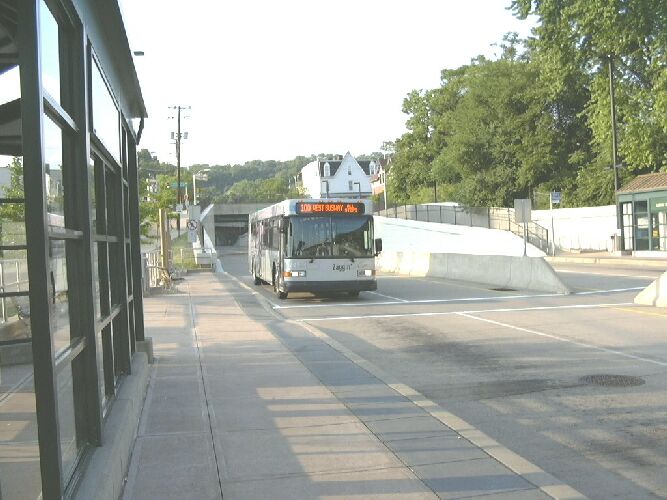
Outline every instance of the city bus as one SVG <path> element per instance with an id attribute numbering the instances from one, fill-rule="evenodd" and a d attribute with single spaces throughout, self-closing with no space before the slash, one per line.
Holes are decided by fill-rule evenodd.
<path id="1" fill-rule="evenodd" d="M 376 290 L 375 258 L 383 248 L 381 239 L 374 239 L 372 208 L 372 201 L 362 199 L 289 199 L 250 214 L 249 219 L 249 269 L 256 285 L 263 283 L 270 284 L 279 298 L 285 299 L 290 292 L 343 292 L 356 297 L 360 292 Z"/>

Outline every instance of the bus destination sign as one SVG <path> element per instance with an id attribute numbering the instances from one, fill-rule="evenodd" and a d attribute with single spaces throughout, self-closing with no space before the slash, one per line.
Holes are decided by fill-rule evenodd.
<path id="1" fill-rule="evenodd" d="M 363 203 L 335 202 L 298 202 L 296 206 L 296 212 L 299 214 L 340 214 L 355 215 L 364 214 L 365 210 L 365 205 Z"/>

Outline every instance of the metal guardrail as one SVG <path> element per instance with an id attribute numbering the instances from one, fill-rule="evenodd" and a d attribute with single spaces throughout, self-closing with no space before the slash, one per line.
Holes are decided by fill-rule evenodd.
<path id="1" fill-rule="evenodd" d="M 374 215 L 418 221 L 489 228 L 509 231 L 523 238 L 524 234 L 523 224 L 515 222 L 514 208 L 484 207 L 472 207 L 425 204 L 421 205 L 396 205 L 387 209 L 376 211 Z M 534 222 L 528 222 L 527 227 L 527 241 L 538 248 L 547 253 L 549 248 L 549 233 L 547 229 Z"/>

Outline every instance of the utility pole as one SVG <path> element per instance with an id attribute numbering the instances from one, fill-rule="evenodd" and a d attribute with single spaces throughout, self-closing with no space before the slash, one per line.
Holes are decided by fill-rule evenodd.
<path id="1" fill-rule="evenodd" d="M 177 222 L 177 233 L 180 237 L 180 217 L 182 209 L 181 182 L 181 141 L 183 138 L 187 138 L 187 133 L 182 134 L 181 129 L 181 110 L 190 109 L 190 106 L 179 106 L 170 107 L 177 111 L 177 131 L 174 138 L 175 139 L 177 166 L 177 189 L 176 208 L 178 213 Z"/>
<path id="2" fill-rule="evenodd" d="M 614 177 L 614 202 L 616 206 L 617 232 L 616 238 L 620 238 L 623 242 L 623 237 L 622 218 L 620 209 L 620 205 L 616 200 L 616 193 L 619 188 L 619 180 L 617 160 L 617 139 L 615 102 L 614 79 L 614 68 L 613 55 L 609 55 L 609 75 L 610 95 L 611 117 L 612 161 L 612 165 Z M 619 244 L 616 242 L 615 246 Z"/>

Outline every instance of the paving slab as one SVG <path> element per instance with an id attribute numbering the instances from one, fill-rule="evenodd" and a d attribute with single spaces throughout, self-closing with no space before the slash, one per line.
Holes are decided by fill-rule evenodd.
<path id="1" fill-rule="evenodd" d="M 180 284 L 181 294 L 146 298 L 146 331 L 153 338 L 156 360 L 129 469 L 123 500 L 151 498 L 243 499 L 252 498 L 294 499 L 341 497 L 411 499 L 433 498 L 538 499 L 549 498 L 544 491 L 447 425 L 440 413 L 456 423 L 454 417 L 407 386 L 384 381 L 368 362 L 346 353 L 301 326 L 280 319 L 255 295 L 227 275 L 223 280 L 212 274 L 195 274 Z"/>

